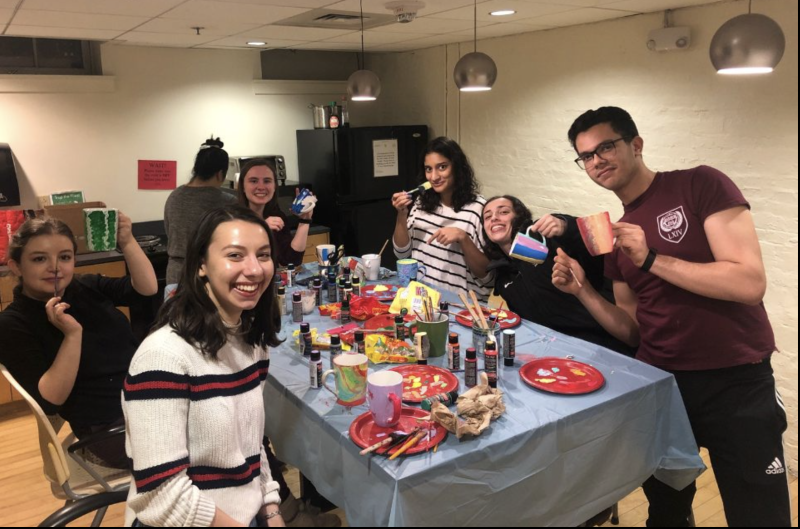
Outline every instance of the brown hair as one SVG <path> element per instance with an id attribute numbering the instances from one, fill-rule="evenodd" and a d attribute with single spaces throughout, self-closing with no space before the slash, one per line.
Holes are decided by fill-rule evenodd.
<path id="1" fill-rule="evenodd" d="M 74 252 L 77 252 L 77 243 L 73 233 L 67 224 L 60 220 L 55 218 L 46 217 L 40 218 L 30 219 L 23 223 L 11 239 L 8 249 L 8 258 L 18 263 L 21 261 L 23 250 L 32 239 L 39 236 L 48 235 L 61 235 L 70 239 L 72 243 Z"/>
<path id="2" fill-rule="evenodd" d="M 281 214 L 278 202 L 278 193 L 277 168 L 272 160 L 264 158 L 256 158 L 247 161 L 241 169 L 239 177 L 237 194 L 238 196 L 239 204 L 248 207 L 250 206 L 249 201 L 246 196 L 244 187 L 244 180 L 249 171 L 255 167 L 261 166 L 265 166 L 272 172 L 275 183 L 275 192 L 271 201 L 265 205 L 264 212 L 264 218 L 272 216 L 285 216 Z"/>

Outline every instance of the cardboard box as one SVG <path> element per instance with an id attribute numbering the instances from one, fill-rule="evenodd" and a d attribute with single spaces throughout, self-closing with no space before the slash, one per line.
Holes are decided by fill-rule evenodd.
<path id="1" fill-rule="evenodd" d="M 46 206 L 44 208 L 45 215 L 54 218 L 61 220 L 69 226 L 76 238 L 78 246 L 78 254 L 92 253 L 87 246 L 84 222 L 83 209 L 88 208 L 104 208 L 107 206 L 102 202 L 87 202 L 77 204 Z"/>

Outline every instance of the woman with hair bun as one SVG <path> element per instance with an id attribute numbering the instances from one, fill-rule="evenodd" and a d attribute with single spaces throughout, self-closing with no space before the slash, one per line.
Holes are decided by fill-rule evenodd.
<path id="1" fill-rule="evenodd" d="M 236 202 L 236 197 L 221 190 L 228 169 L 229 155 L 223 148 L 224 144 L 220 139 L 212 137 L 204 142 L 196 156 L 190 182 L 175 189 L 167 199 L 164 211 L 164 222 L 168 240 L 167 247 L 169 258 L 167 270 L 165 297 L 169 296 L 176 287 L 183 267 L 189 234 L 197 225 L 200 219 L 208 210 Z"/>

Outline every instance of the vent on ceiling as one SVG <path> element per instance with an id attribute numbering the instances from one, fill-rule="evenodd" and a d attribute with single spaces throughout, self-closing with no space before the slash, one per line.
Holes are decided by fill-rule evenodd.
<path id="1" fill-rule="evenodd" d="M 284 26 L 314 28 L 332 29 L 359 30 L 361 27 L 361 18 L 359 13 L 346 11 L 335 11 L 323 9 L 317 9 L 280 21 L 274 23 L 274 25 Z M 395 23 L 395 17 L 390 14 L 378 14 L 364 12 L 364 29 L 371 29 L 384 26 Z"/>

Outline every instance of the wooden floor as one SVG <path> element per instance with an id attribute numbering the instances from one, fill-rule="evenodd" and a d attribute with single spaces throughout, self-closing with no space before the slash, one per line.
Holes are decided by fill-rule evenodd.
<path id="1" fill-rule="evenodd" d="M 43 477 L 37 439 L 36 422 L 22 402 L 0 407 L 0 527 L 36 526 L 51 513 L 63 505 L 52 496 L 49 485 Z M 698 479 L 698 491 L 694 504 L 694 513 L 698 527 L 725 527 L 726 522 L 718 489 L 712 471 L 708 470 Z M 638 489 L 619 503 L 620 527 L 644 526 L 647 514 L 647 502 L 642 491 Z M 109 509 L 104 521 L 103 526 L 122 526 L 124 517 L 124 505 L 118 505 Z M 797 480 L 792 476 L 791 486 L 793 527 L 798 527 L 797 500 Z M 299 495 L 299 482 L 297 470 L 290 469 L 285 476 L 295 495 Z M 73 524 L 75 526 L 88 526 L 92 519 L 88 516 Z M 343 512 L 339 508 L 334 513 L 338 514 L 346 524 Z M 704 452 L 704 458 L 709 466 L 707 456 Z M 603 527 L 614 527 L 607 523 Z"/>

